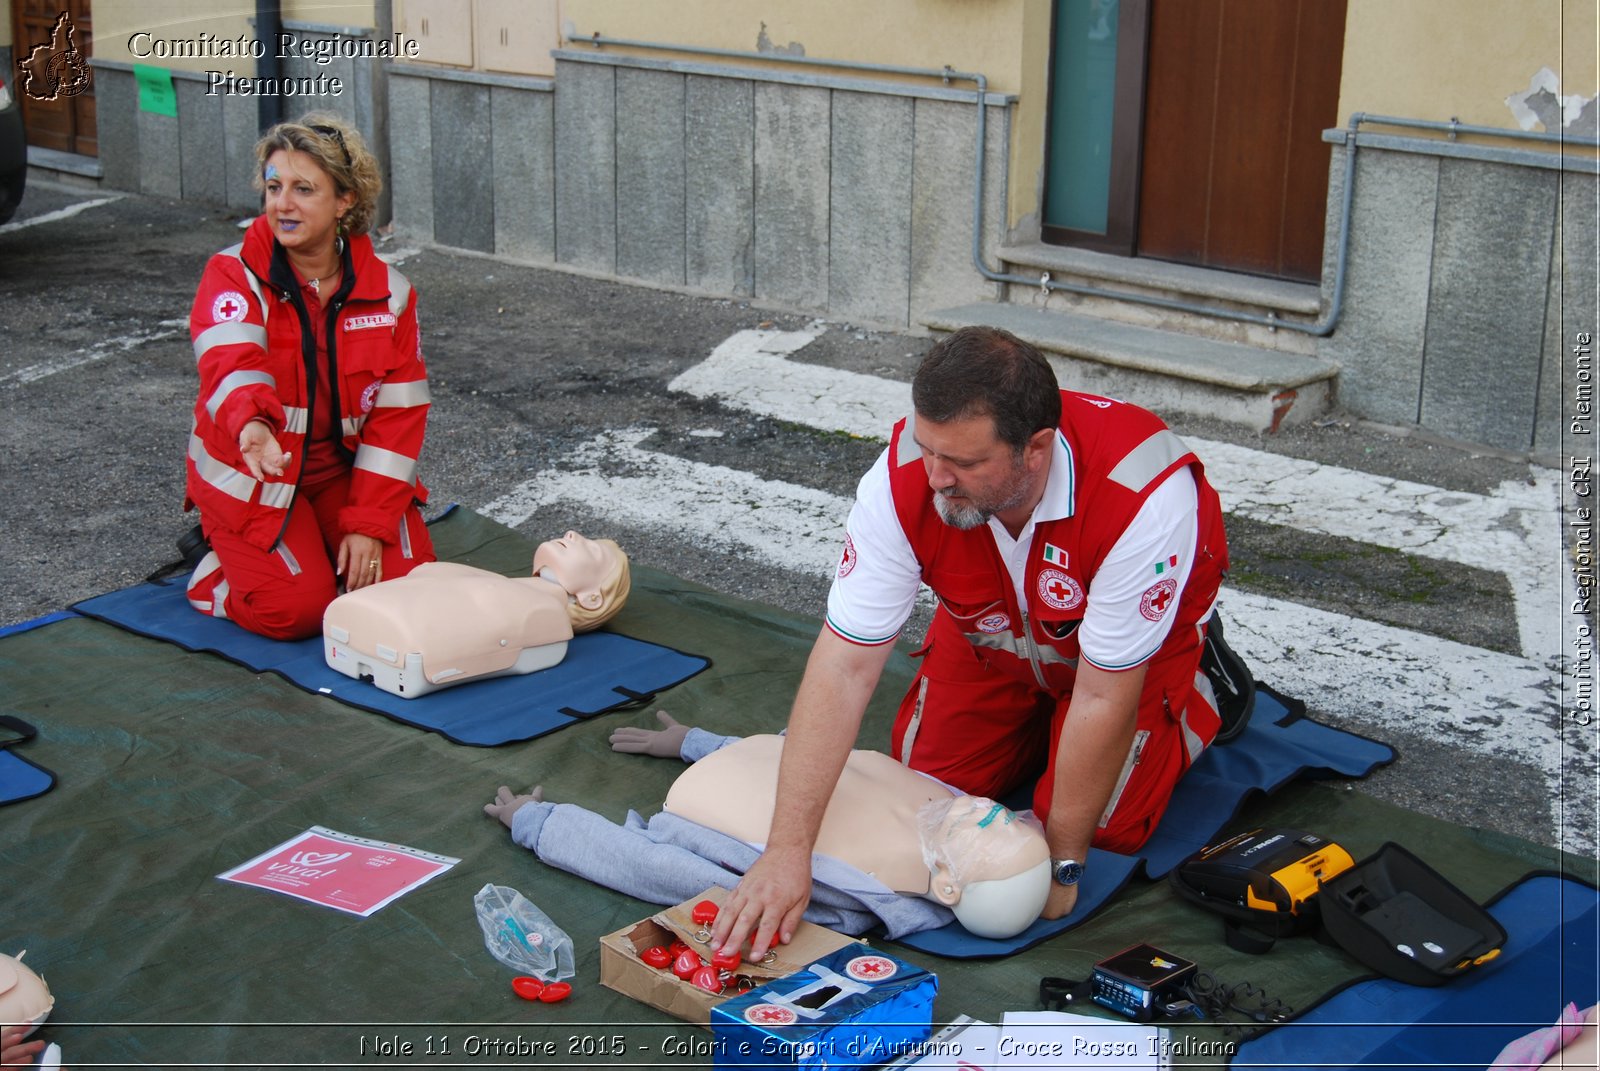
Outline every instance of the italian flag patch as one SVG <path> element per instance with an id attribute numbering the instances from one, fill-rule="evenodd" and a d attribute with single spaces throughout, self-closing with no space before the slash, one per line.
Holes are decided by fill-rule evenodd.
<path id="1" fill-rule="evenodd" d="M 1167 570 L 1176 568 L 1179 559 L 1177 555 L 1172 555 L 1164 562 L 1157 562 L 1154 566 L 1155 575 L 1163 575 Z"/>
<path id="2" fill-rule="evenodd" d="M 1043 557 L 1046 562 L 1063 568 L 1067 568 L 1068 558 L 1067 552 L 1051 543 L 1045 542 L 1043 550 Z"/>

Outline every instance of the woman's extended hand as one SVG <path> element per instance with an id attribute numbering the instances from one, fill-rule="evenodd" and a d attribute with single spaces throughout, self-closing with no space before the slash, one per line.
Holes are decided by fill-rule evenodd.
<path id="1" fill-rule="evenodd" d="M 344 577 L 346 591 L 354 591 L 382 580 L 382 562 L 383 542 L 364 534 L 352 533 L 344 536 L 339 547 L 335 572 Z"/>
<path id="2" fill-rule="evenodd" d="M 282 477 L 291 455 L 282 451 L 273 431 L 266 423 L 255 419 L 246 424 L 239 434 L 239 447 L 241 456 L 251 473 L 259 480 L 264 480 L 268 477 Z"/>

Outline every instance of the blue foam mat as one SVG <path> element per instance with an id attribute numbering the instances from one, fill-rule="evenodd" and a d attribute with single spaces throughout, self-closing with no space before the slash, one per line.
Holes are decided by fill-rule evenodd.
<path id="1" fill-rule="evenodd" d="M 10 730 L 13 735 L 0 749 L 0 805 L 18 802 L 42 795 L 54 786 L 55 778 L 51 772 L 14 753 L 14 747 L 24 744 L 36 735 L 36 729 L 29 723 L 12 715 L 0 715 L 0 729 Z"/>
<path id="2" fill-rule="evenodd" d="M 326 666 L 320 637 L 294 642 L 275 641 L 253 634 L 230 622 L 197 613 L 187 603 L 184 578 L 142 584 L 80 602 L 72 608 L 79 613 L 149 637 L 169 641 L 188 650 L 214 653 L 258 672 L 273 672 L 302 688 L 442 735 L 455 742 L 475 746 L 493 746 L 532 739 L 592 716 L 651 699 L 655 693 L 687 680 L 707 667 L 711 660 L 604 630 L 575 636 L 560 664 L 535 673 L 472 682 L 407 700 L 339 673 Z"/>
<path id="3" fill-rule="evenodd" d="M 10 749 L 0 749 L 0 805 L 18 802 L 36 797 L 48 791 L 54 784 L 54 777 L 50 772 L 13 753 Z"/>
<path id="4" fill-rule="evenodd" d="M 900 938 L 902 944 L 950 958 L 1008 956 L 1086 921 L 1141 870 L 1150 878 L 1160 878 L 1215 838 L 1252 794 L 1272 792 L 1296 777 L 1362 777 L 1395 757 L 1387 745 L 1319 723 L 1303 714 L 1303 704 L 1284 699 L 1265 687 L 1259 688 L 1254 713 L 1245 731 L 1229 743 L 1208 748 L 1180 781 L 1159 826 L 1138 855 L 1124 855 L 1091 848 L 1073 912 L 1062 919 L 1038 921 L 1013 938 L 997 940 L 976 937 L 957 924 Z"/>
<path id="5" fill-rule="evenodd" d="M 1371 978 L 1345 988 L 1303 1015 L 1242 1044 L 1233 1059 L 1234 1066 L 1281 1068 L 1303 1067 L 1307 1055 L 1314 1053 L 1318 1068 L 1483 1067 L 1510 1041 L 1557 1020 L 1568 1001 L 1584 1009 L 1600 999 L 1597 959 L 1600 955 L 1600 896 L 1592 885 L 1559 875 L 1543 874 L 1523 879 L 1488 908 L 1509 934 L 1500 957 L 1434 989 L 1407 985 L 1384 978 Z"/>

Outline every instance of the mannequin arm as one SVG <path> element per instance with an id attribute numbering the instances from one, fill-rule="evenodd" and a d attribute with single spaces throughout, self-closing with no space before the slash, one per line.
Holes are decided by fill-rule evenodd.
<path id="1" fill-rule="evenodd" d="M 662 758 L 680 758 L 684 739 L 692 727 L 678 722 L 665 710 L 657 710 L 656 716 L 662 727 L 659 731 L 629 726 L 620 727 L 613 731 L 609 739 L 612 750 L 622 753 L 639 754 Z"/>

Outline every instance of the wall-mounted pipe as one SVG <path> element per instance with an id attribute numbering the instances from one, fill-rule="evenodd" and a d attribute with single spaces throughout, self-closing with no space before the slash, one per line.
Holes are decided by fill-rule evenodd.
<path id="1" fill-rule="evenodd" d="M 255 33 L 258 41 L 270 42 L 257 60 L 256 77 L 271 81 L 267 84 L 277 84 L 280 72 L 277 44 L 282 31 L 281 6 L 278 0 L 255 0 Z M 275 93 L 258 95 L 258 133 L 263 133 L 282 119 L 282 98 Z"/>

